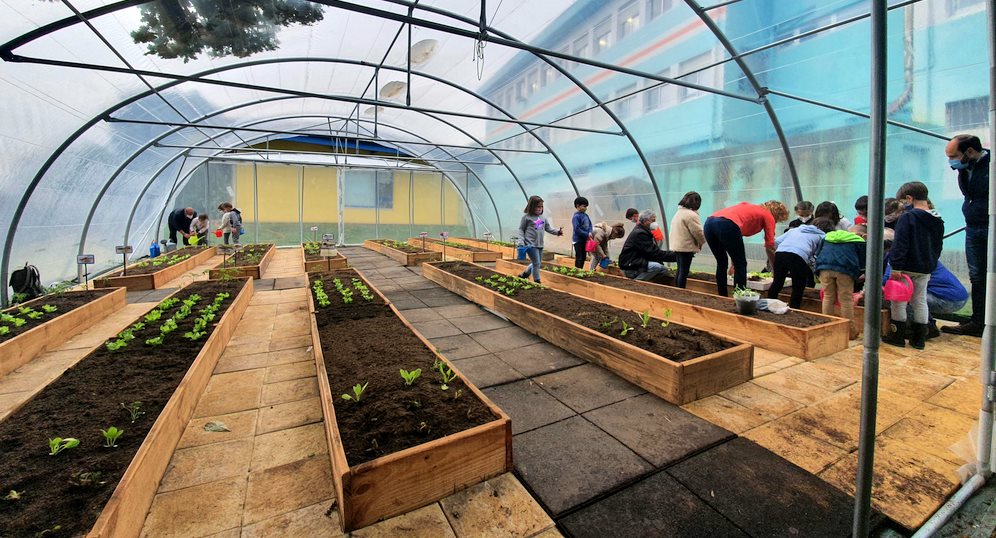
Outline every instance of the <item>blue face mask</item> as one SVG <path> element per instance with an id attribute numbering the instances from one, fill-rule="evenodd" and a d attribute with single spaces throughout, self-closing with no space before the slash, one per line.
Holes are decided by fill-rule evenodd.
<path id="1" fill-rule="evenodd" d="M 948 159 L 950 167 L 954 170 L 961 170 L 966 168 L 967 164 L 963 162 L 959 159 Z"/>

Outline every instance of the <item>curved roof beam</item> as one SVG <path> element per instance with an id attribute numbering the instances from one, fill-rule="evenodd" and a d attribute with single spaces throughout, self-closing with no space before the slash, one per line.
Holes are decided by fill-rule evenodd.
<path id="1" fill-rule="evenodd" d="M 120 173 L 143 152 L 163 139 L 176 133 L 186 128 L 181 126 L 169 130 L 156 137 L 131 154 L 110 176 L 98 193 L 89 211 L 82 230 L 79 245 L 79 254 L 84 253 L 86 238 L 93 218 L 99 205 L 107 191 Z M 300 98 L 292 96 L 279 96 L 260 100 L 250 101 L 215 111 L 200 117 L 195 121 L 200 121 L 235 110 L 266 103 Z M 490 191 L 476 172 L 466 166 L 468 171 L 480 182 L 492 203 L 498 219 L 499 229 L 499 235 L 502 236 L 500 215 L 493 197 Z M 431 144 L 429 140 L 410 131 L 388 123 L 379 122 L 389 127 L 405 133 Z M 157 176 L 165 168 L 161 168 L 153 177 Z M 442 150 L 448 154 L 454 156 L 450 151 Z M 175 161 L 175 156 L 167 165 Z"/>
<path id="2" fill-rule="evenodd" d="M 766 97 L 767 89 L 761 86 L 753 72 L 736 50 L 723 31 L 707 13 L 705 9 L 695 0 L 685 0 L 686 4 L 712 32 L 733 59 L 744 74 L 756 93 L 767 114 L 781 146 L 789 171 L 796 196 L 798 201 L 804 200 L 802 190 L 794 160 L 785 135 L 775 111 L 770 102 Z"/>
<path id="3" fill-rule="evenodd" d="M 174 162 L 181 157 L 185 160 L 198 158 L 206 162 L 212 157 L 189 157 L 190 150 L 179 153 L 169 161 L 165 163 L 152 175 L 136 198 L 125 227 L 124 241 L 127 245 L 134 216 L 143 197 L 159 175 L 164 171 Z M 179 187 L 185 183 L 202 162 L 186 173 L 182 178 L 178 177 L 164 201 L 164 208 L 160 213 L 165 212 L 165 206 L 173 196 Z M 441 175 L 447 178 L 464 200 L 473 218 L 473 211 L 465 195 L 452 177 L 445 171 L 437 169 Z M 253 125 L 273 121 L 296 118 L 302 116 L 293 115 L 284 117 L 277 117 L 254 121 L 246 125 Z M 226 131 L 204 139 L 200 143 L 210 142 L 221 136 L 230 133 Z M 252 140 L 263 140 L 268 135 L 262 135 Z M 216 155 L 222 153 L 228 148 L 217 151 Z M 158 224 L 156 232 L 158 238 Z"/>

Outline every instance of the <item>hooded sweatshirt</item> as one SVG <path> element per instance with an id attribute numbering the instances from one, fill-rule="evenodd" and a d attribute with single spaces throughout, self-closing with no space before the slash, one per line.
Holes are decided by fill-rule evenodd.
<path id="1" fill-rule="evenodd" d="M 807 262 L 811 269 L 815 264 L 815 258 L 816 254 L 823 242 L 825 233 L 815 226 L 808 224 L 803 224 L 799 226 L 791 229 L 776 238 L 775 242 L 776 246 L 776 252 L 787 252 L 795 254 Z"/>
<path id="2" fill-rule="evenodd" d="M 543 248 L 544 244 L 544 231 L 556 235 L 559 229 L 552 228 L 549 221 L 545 215 L 536 215 L 524 214 L 519 224 L 520 242 L 525 246 Z"/>
<path id="3" fill-rule="evenodd" d="M 866 241 L 859 236 L 851 232 L 835 230 L 825 235 L 823 244 L 816 256 L 815 271 L 834 271 L 848 275 L 855 279 L 859 277 L 865 266 L 866 248 Z"/>
<path id="4" fill-rule="evenodd" d="M 890 263 L 893 270 L 926 274 L 933 273 L 943 247 L 944 224 L 938 213 L 934 210 L 928 210 L 913 208 L 903 213 L 896 222 L 895 237 L 889 255 Z"/>

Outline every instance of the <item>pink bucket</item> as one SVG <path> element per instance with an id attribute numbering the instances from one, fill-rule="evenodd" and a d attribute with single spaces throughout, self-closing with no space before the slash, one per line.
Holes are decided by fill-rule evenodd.
<path id="1" fill-rule="evenodd" d="M 900 274 L 904 281 L 904 283 L 890 278 L 883 287 L 884 298 L 889 301 L 898 302 L 908 302 L 912 296 L 913 290 L 913 284 L 911 278 L 904 274 Z"/>

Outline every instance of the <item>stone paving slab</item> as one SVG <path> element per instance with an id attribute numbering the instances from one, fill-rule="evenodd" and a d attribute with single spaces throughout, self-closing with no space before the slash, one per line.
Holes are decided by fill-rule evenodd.
<path id="1" fill-rule="evenodd" d="M 585 361 L 552 344 L 544 341 L 516 349 L 501 351 L 495 354 L 501 359 L 527 377 L 549 373 L 587 363 Z"/>
<path id="2" fill-rule="evenodd" d="M 556 516 L 651 471 L 652 466 L 622 444 L 580 416 L 575 417 L 515 436 L 513 440 L 513 460 L 517 472 L 549 511 Z"/>
<path id="3" fill-rule="evenodd" d="M 454 365 L 477 387 L 481 389 L 523 379 L 522 375 L 492 353 L 480 356 L 452 361 Z"/>
<path id="4" fill-rule="evenodd" d="M 530 380 L 522 381 L 485 389 L 483 393 L 511 417 L 513 434 L 517 434 L 556 422 L 575 415 L 576 413 L 543 390 L 536 384 Z"/>
<path id="5" fill-rule="evenodd" d="M 538 377 L 534 379 L 543 389 L 576 412 L 582 413 L 645 393 L 643 389 L 594 364 L 587 363 L 581 365 Z"/>
<path id="6" fill-rule="evenodd" d="M 487 350 L 494 353 L 523 347 L 540 342 L 540 338 L 516 326 L 479 332 L 472 334 L 471 337 Z"/>
<path id="7" fill-rule="evenodd" d="M 652 536 L 656 538 L 725 537 L 744 537 L 748 536 L 715 510 L 666 473 L 660 472 L 607 498 L 562 518 L 558 522 L 575 538 L 605 538 L 607 529 L 611 529 L 611 535 L 622 537 Z"/>
<path id="8" fill-rule="evenodd" d="M 853 500 L 846 494 L 768 450 L 746 439 L 738 438 L 718 446 L 669 468 L 667 472 L 735 525 L 752 536 L 803 536 L 813 538 L 839 538 L 850 534 L 853 512 Z"/>
<path id="9" fill-rule="evenodd" d="M 430 339 L 430 342 L 436 347 L 437 351 L 450 360 L 456 360 L 488 354 L 488 350 L 475 341 L 469 335 L 461 334 L 454 336 Z"/>

